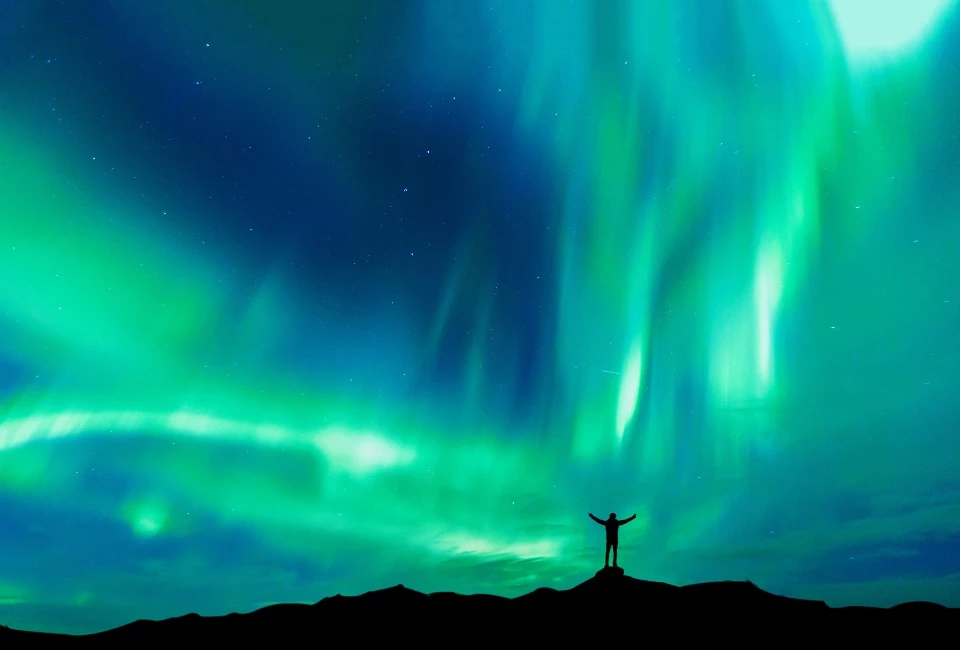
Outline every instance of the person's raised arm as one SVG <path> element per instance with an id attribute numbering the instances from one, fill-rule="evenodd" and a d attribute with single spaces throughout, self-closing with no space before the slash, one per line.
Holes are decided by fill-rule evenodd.
<path id="1" fill-rule="evenodd" d="M 620 525 L 623 525 L 630 522 L 631 521 L 636 518 L 636 513 L 628 518 L 620 521 Z"/>
<path id="2" fill-rule="evenodd" d="M 604 526 L 604 522 L 595 516 L 591 513 L 588 513 L 590 517 L 591 518 L 597 523 Z"/>

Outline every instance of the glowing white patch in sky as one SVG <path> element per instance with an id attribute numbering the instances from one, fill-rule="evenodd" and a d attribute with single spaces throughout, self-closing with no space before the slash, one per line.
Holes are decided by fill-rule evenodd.
<path id="1" fill-rule="evenodd" d="M 408 465 L 414 460 L 416 453 L 412 448 L 401 445 L 382 436 L 371 432 L 355 431 L 334 427 L 317 434 L 316 444 L 337 468 L 355 475 L 365 475 L 378 470 L 400 465 Z"/>
<path id="2" fill-rule="evenodd" d="M 866 62 L 900 54 L 918 45 L 953 4 L 955 0 L 830 0 L 829 4 L 838 30 L 849 58 L 856 62 Z"/>

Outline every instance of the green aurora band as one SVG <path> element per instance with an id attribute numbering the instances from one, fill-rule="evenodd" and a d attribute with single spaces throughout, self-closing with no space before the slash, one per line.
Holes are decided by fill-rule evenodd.
<path id="1" fill-rule="evenodd" d="M 449 219 L 466 223 L 454 249 L 439 253 L 447 270 L 426 316 L 362 316 L 380 295 L 363 287 L 364 307 L 339 308 L 308 289 L 281 254 L 254 282 L 236 271 L 247 245 L 230 236 L 186 237 L 184 224 L 204 216 L 197 201 L 181 222 L 162 218 L 180 177 L 175 155 L 159 148 L 112 174 L 126 154 L 123 124 L 104 146 L 121 76 L 62 90 L 57 109 L 68 124 L 52 131 L 36 106 L 58 86 L 13 55 L 0 65 L 10 94 L 0 102 L 0 532 L 0 623 L 33 629 L 87 633 L 142 617 L 221 613 L 389 586 L 515 595 L 543 585 L 571 587 L 597 567 L 603 541 L 585 512 L 639 514 L 623 535 L 621 555 L 631 575 L 677 583 L 748 578 L 769 590 L 841 604 L 889 604 L 921 597 L 960 607 L 960 565 L 941 556 L 960 537 L 960 345 L 960 242 L 956 48 L 960 17 L 953 2 L 494 2 L 489 8 L 439 1 L 405 4 L 403 23 L 360 2 L 331 27 L 304 28 L 326 10 L 263 3 L 93 3 L 147 52 L 172 38 L 184 48 L 214 40 L 208 57 L 172 60 L 255 113 L 264 87 L 279 88 L 271 119 L 295 133 L 306 157 L 344 137 L 347 116 L 315 123 L 319 102 L 310 91 L 350 53 L 369 92 L 380 58 L 401 58 L 412 94 L 452 96 L 469 85 L 483 119 L 507 132 L 512 156 L 534 157 L 543 177 L 540 216 L 523 225 L 550 254 L 552 268 L 528 269 L 544 292 L 514 298 L 539 309 L 535 382 L 527 386 L 516 361 L 524 340 L 505 317 L 498 241 L 483 230 L 490 206 L 443 205 Z M 460 373 L 447 381 L 448 401 L 416 388 L 416 369 L 429 365 L 464 318 L 468 323 Z M 280 353 L 287 338 L 322 321 L 344 353 L 309 373 Z M 0 24 L 26 24 L 41 58 L 47 13 L 16 1 Z M 484 130 L 471 126 L 462 173 L 485 178 Z M 366 165 L 360 154 L 327 173 L 342 186 Z M 407 313 L 414 309 L 415 276 L 391 287 Z M 507 417 L 507 395 L 522 389 L 529 395 L 522 417 Z M 371 351 L 350 331 L 369 327 L 387 343 Z M 96 80 L 97 61 L 70 64 Z M 96 149 L 113 152 L 101 166 Z"/>

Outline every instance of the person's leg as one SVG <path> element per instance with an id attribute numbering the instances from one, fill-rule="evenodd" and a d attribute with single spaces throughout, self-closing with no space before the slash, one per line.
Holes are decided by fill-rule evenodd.
<path id="1" fill-rule="evenodd" d="M 605 564 L 604 566 L 605 568 L 609 566 L 609 558 L 611 546 L 611 545 L 610 541 L 606 543 Z"/>
<path id="2" fill-rule="evenodd" d="M 613 566 L 617 568 L 617 560 L 618 544 L 613 544 Z"/>

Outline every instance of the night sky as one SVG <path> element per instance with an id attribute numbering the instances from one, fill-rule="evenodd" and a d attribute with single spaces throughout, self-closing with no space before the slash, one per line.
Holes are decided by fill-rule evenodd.
<path id="1" fill-rule="evenodd" d="M 960 607 L 960 15 L 952 0 L 636 0 L 410 0 L 315 2 L 287 0 L 0 0 L 0 623 L 27 629 L 89 633 L 145 617 L 225 613 L 403 584 L 418 590 L 517 595 L 541 586 L 570 588 L 600 568 L 604 533 L 586 514 L 637 516 L 621 533 L 620 560 L 632 576 L 675 583 L 748 578 L 767 591 L 839 604 L 888 605 L 920 598 Z"/>

